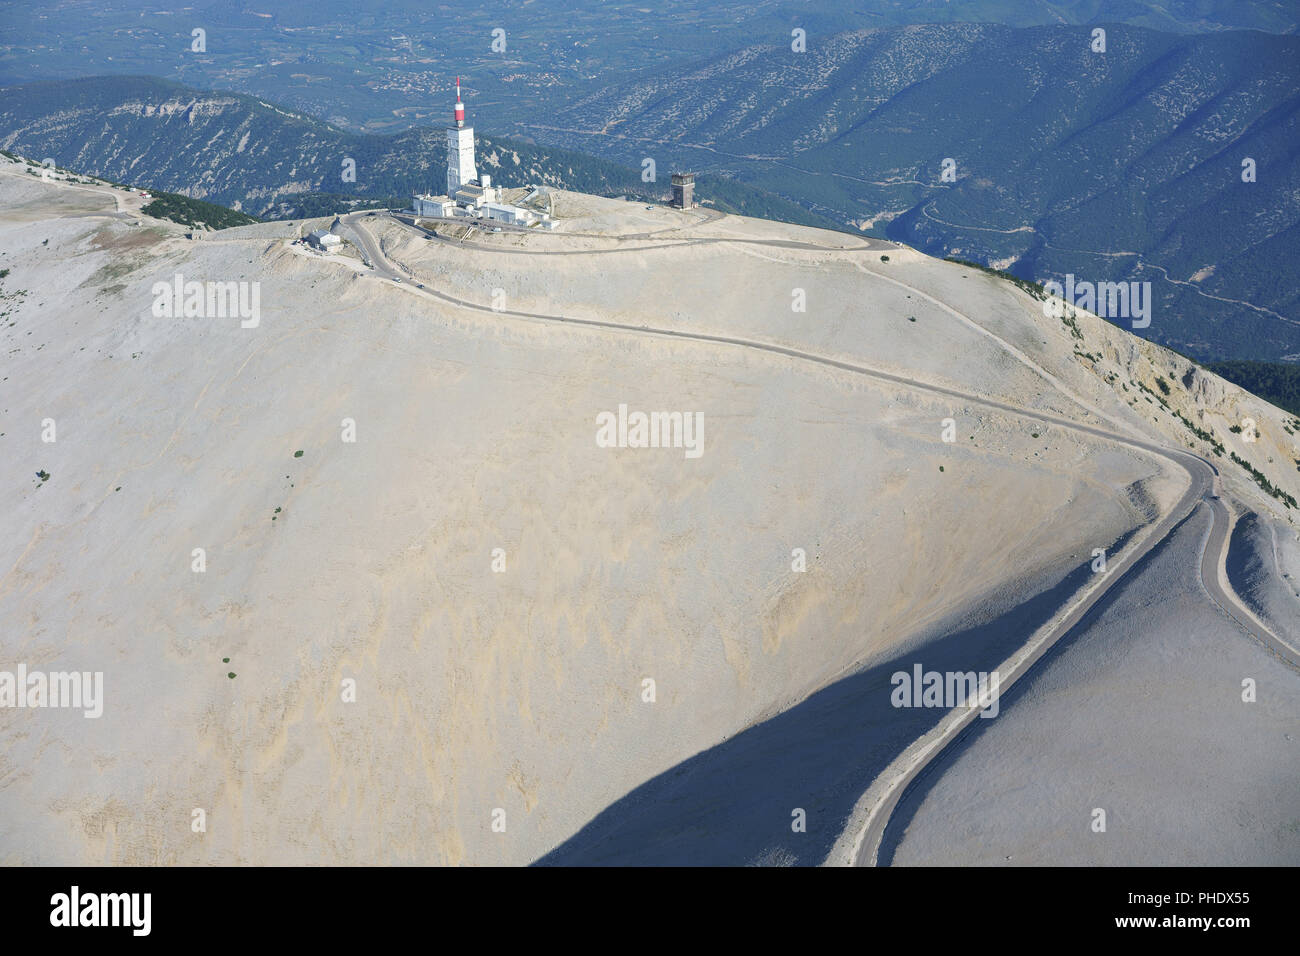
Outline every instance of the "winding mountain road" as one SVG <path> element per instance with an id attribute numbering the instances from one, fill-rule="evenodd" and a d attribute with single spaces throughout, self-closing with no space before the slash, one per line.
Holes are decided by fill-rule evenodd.
<path id="1" fill-rule="evenodd" d="M 431 297 L 465 309 L 535 321 L 585 327 L 755 350 L 834 368 L 913 390 L 938 394 L 1044 425 L 1050 425 L 1141 450 L 1176 463 L 1188 473 L 1191 483 L 1176 504 L 1126 551 L 1110 559 L 1106 570 L 1049 625 L 1037 633 L 998 669 L 1003 693 L 1030 670 L 1113 587 L 1195 509 L 1203 504 L 1212 512 L 1212 527 L 1202 550 L 1200 576 L 1205 589 L 1215 603 L 1244 630 L 1289 665 L 1300 670 L 1300 655 L 1255 618 L 1229 589 L 1223 570 L 1231 525 L 1229 512 L 1219 496 L 1220 484 L 1218 469 L 1206 459 L 1179 449 L 942 386 L 927 384 L 877 369 L 773 343 L 758 340 L 505 309 L 500 310 L 439 291 L 406 286 L 410 292 Z M 950 710 L 934 729 L 912 744 L 882 772 L 857 804 L 838 842 L 824 864 L 875 866 L 880 844 L 892 813 L 909 785 L 944 751 L 979 714 L 978 706 Z M 390 261 L 361 221 L 364 212 L 342 217 L 341 224 L 368 259 L 378 277 L 405 278 L 410 274 Z M 764 244 L 832 252 L 858 252 L 861 248 L 844 249 L 797 242 L 760 242 Z"/>
<path id="2" fill-rule="evenodd" d="M 827 246 L 795 240 L 775 239 L 752 239 L 723 236 L 672 237 L 664 235 L 688 227 L 677 227 L 651 232 L 610 235 L 596 233 L 562 232 L 554 235 L 567 238 L 588 238 L 620 242 L 637 242 L 643 244 L 605 249 L 566 249 L 550 250 L 528 249 L 457 239 L 425 230 L 399 219 L 362 212 L 340 216 L 340 222 L 354 236 L 358 234 L 357 226 L 365 220 L 379 218 L 393 222 L 421 236 L 430 236 L 435 242 L 501 254 L 539 256 L 585 256 L 624 253 L 669 246 L 688 246 L 724 244 L 823 252 L 844 252 L 891 251 L 899 248 L 896 243 L 866 237 L 853 246 Z M 516 227 L 502 226 L 504 233 L 517 233 L 529 231 Z M 364 249 L 367 245 L 363 239 L 360 243 Z"/>

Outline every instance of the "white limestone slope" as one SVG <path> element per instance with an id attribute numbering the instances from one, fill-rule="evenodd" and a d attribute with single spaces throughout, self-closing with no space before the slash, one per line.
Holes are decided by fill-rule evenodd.
<path id="1" fill-rule="evenodd" d="M 478 236 L 463 246 L 426 241 L 394 223 L 374 227 L 387 255 L 455 303 L 290 248 L 282 226 L 240 228 L 189 243 L 175 225 L 68 216 L 108 208 L 106 199 L 0 168 L 0 269 L 6 268 L 0 337 L 0 486 L 9 490 L 0 543 L 0 668 L 103 671 L 107 703 L 98 721 L 65 711 L 0 709 L 0 861 L 7 863 L 529 863 L 632 788 L 865 664 L 939 637 L 938 623 L 975 612 L 988 594 L 1024 587 L 1147 524 L 1186 487 L 1186 476 L 1159 457 L 1033 419 L 1033 412 L 1148 435 L 1182 435 L 1074 355 L 1072 334 L 1002 282 L 901 249 L 859 249 L 845 236 L 731 218 L 713 223 L 662 210 L 620 227 L 626 203 L 567 196 L 568 234 Z M 260 283 L 261 324 L 245 329 L 236 318 L 155 318 L 151 287 L 180 273 L 187 279 Z M 628 407 L 703 413 L 705 451 L 597 447 L 596 415 Z M 1176 399 L 1217 425 L 1249 407 L 1272 435 L 1279 413 L 1201 373 L 1169 380 Z M 1084 317 L 1085 349 L 1103 348 L 1101 367 L 1143 380 L 1176 367 L 1168 354 Z M 741 345 L 644 334 L 643 325 L 780 345 L 965 393 L 969 400 Z M 517 311 L 623 323 L 622 331 L 526 319 Z M 1228 481 L 1260 511 L 1273 503 L 1233 477 Z M 982 398 L 1030 409 L 1028 418 L 980 404 Z M 790 570 L 794 548 L 806 551 L 808 572 Z M 807 312 L 792 312 L 793 289 L 806 290 Z M 356 421 L 356 443 L 341 441 L 343 419 Z M 637 241 L 600 235 L 672 230 Z M 57 442 L 41 441 L 44 419 L 57 422 Z M 941 441 L 943 419 L 955 419 L 955 443 Z M 192 571 L 193 549 L 206 550 L 206 572 Z M 206 811 L 206 833 L 191 830 L 194 809 Z M 356 681 L 356 702 L 340 699 L 345 680 Z"/>

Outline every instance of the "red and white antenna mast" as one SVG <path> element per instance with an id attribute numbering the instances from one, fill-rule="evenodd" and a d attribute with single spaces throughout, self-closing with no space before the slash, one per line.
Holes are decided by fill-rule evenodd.
<path id="1" fill-rule="evenodd" d="M 459 76 L 457 76 L 456 83 L 456 100 L 454 114 L 455 121 L 458 128 L 463 127 L 465 122 L 465 110 L 463 102 L 461 101 Z"/>

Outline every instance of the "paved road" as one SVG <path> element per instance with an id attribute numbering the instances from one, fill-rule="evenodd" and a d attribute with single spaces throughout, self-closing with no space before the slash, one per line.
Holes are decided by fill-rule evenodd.
<path id="1" fill-rule="evenodd" d="M 674 246 L 708 245 L 725 243 L 818 252 L 893 251 L 899 248 L 897 244 L 883 240 L 863 239 L 853 245 L 831 246 L 795 240 L 769 239 L 749 239 L 742 237 L 708 236 L 702 237 L 671 237 L 666 234 L 680 231 L 691 226 L 675 226 L 652 232 L 612 235 L 598 233 L 564 232 L 551 233 L 501 225 L 504 234 L 509 232 L 524 233 L 537 237 L 588 238 L 619 242 L 636 242 L 640 245 L 588 250 L 522 248 L 495 243 L 470 242 L 466 239 L 457 239 L 419 228 L 404 220 L 381 213 L 373 218 L 394 222 L 422 236 L 433 234 L 434 241 L 496 253 L 539 256 L 584 256 L 621 253 Z M 341 217 L 345 223 L 352 224 L 369 217 L 364 211 Z M 474 221 L 457 220 L 456 226 Z M 723 218 L 722 214 L 716 214 L 716 218 Z"/>
<path id="2" fill-rule="evenodd" d="M 893 812 L 913 782 L 952 745 L 979 715 L 979 709 L 967 708 L 960 711 L 952 711 L 932 734 L 917 741 L 893 762 L 877 779 L 883 786 L 865 808 L 865 824 L 856 812 L 845 835 L 830 856 L 830 862 L 860 866 L 877 866 L 879 849 Z M 1077 624 L 1090 609 L 1133 567 L 1158 544 L 1201 502 L 1213 494 L 1217 474 L 1211 465 L 1198 458 L 1180 455 L 1180 462 L 1193 478 L 1186 492 L 1150 534 L 1125 559 L 1110 562 L 1103 580 L 1033 647 L 1022 648 L 1012 665 L 996 668 L 1000 678 L 999 694 L 1003 695 L 1048 651 Z M 1169 451 L 1135 442 L 1125 442 L 1167 455 Z M 1226 525 L 1226 508 L 1222 514 Z"/>
<path id="3" fill-rule="evenodd" d="M 53 175 L 47 180 L 42 181 L 65 188 L 89 192 L 111 198 L 114 203 L 114 211 L 105 210 L 92 212 L 70 213 L 56 217 L 65 219 L 78 218 L 107 218 L 123 220 L 140 220 L 142 217 L 138 210 L 142 203 L 134 193 L 109 187 L 104 187 L 71 182 L 58 175 Z M 29 178 L 26 171 L 30 167 L 5 164 L 0 166 L 0 175 L 11 175 Z"/>
<path id="4" fill-rule="evenodd" d="M 345 233 L 362 252 L 366 263 L 374 270 L 372 274 L 389 280 L 396 278 L 405 280 L 406 274 L 393 266 L 379 248 L 378 242 L 370 232 L 360 225 L 360 220 L 366 217 L 368 213 L 358 212 L 339 217 L 340 232 Z"/>
<path id="5" fill-rule="evenodd" d="M 114 201 L 115 211 L 110 213 L 106 211 L 74 214 L 63 218 L 101 217 L 123 219 L 133 219 L 141 217 L 137 209 L 127 205 L 126 198 L 134 198 L 136 207 L 142 205 L 134 193 L 122 191 L 109 187 L 101 187 L 69 182 L 65 180 L 52 178 L 50 181 L 68 188 L 90 192 L 109 197 Z"/>
<path id="6" fill-rule="evenodd" d="M 906 377 L 793 348 L 756 340 L 618 323 L 512 310 L 496 310 L 484 304 L 458 298 L 437 290 L 411 288 L 412 292 L 431 296 L 462 308 L 528 319 L 742 347 L 774 353 L 875 378 L 912 389 L 941 394 L 969 403 L 1123 444 L 1171 459 L 1183 467 L 1192 478 L 1191 486 L 1158 527 L 1162 533 L 1151 537 L 1151 546 L 1166 535 L 1202 498 L 1207 501 L 1215 515 L 1211 535 L 1214 548 L 1207 546 L 1201 575 L 1214 599 L 1241 626 L 1286 659 L 1293 660 L 1299 655 L 1264 628 L 1219 582 L 1216 560 L 1225 552 L 1229 523 L 1228 512 L 1217 494 L 1218 469 L 1204 458 L 1175 448 L 1122 435 L 1100 428 L 937 385 L 919 383 Z M 342 222 L 356 238 L 377 275 L 387 278 L 405 278 L 409 274 L 389 261 L 367 229 L 356 227 L 364 212 L 342 217 Z M 1105 579 L 1107 589 L 1119 576 L 1115 569 L 1128 567 L 1149 550 L 1149 546 L 1128 561 L 1112 563 Z M 826 252 L 836 247 L 817 247 Z M 795 243 L 802 249 L 810 245 Z"/>
<path id="7" fill-rule="evenodd" d="M 1201 578 L 1214 603 L 1246 633 L 1258 641 L 1274 656 L 1294 669 L 1300 670 L 1300 649 L 1293 647 L 1280 638 L 1242 605 L 1235 593 L 1225 586 L 1226 576 L 1219 573 L 1226 559 L 1231 528 L 1230 516 L 1222 500 L 1216 495 L 1205 502 L 1212 512 L 1213 523 L 1202 552 L 1201 563 Z"/>
<path id="8" fill-rule="evenodd" d="M 1211 509 L 1213 523 L 1202 555 L 1201 580 L 1211 596 L 1240 626 L 1292 666 L 1300 669 L 1300 655 L 1258 622 L 1220 582 L 1219 573 L 1228 543 L 1229 514 L 1219 496 L 1218 469 L 1208 460 L 1182 450 L 937 385 L 919 383 L 905 377 L 805 351 L 757 340 L 512 310 L 497 310 L 432 289 L 411 289 L 462 308 L 525 319 L 746 348 L 776 354 L 854 373 L 907 388 L 938 394 L 1045 425 L 1051 425 L 1131 447 L 1171 460 L 1188 472 L 1191 484 L 1181 498 L 1131 552 L 1111 560 L 1106 572 L 1053 629 L 1013 656 L 1010 666 L 999 670 L 1004 693 L 1065 635 L 1133 567 L 1202 502 Z M 977 707 L 950 712 L 937 730 L 913 744 L 877 778 L 882 790 L 866 807 L 865 821 L 859 820 L 855 832 L 847 831 L 827 861 L 863 865 L 875 865 L 880 842 L 893 810 L 906 789 L 960 734 L 979 714 Z M 342 219 L 380 275 L 389 277 L 400 274 L 381 252 L 374 237 L 356 221 L 360 213 Z M 809 244 L 793 243 L 799 249 Z"/>
<path id="9" fill-rule="evenodd" d="M 1162 541 L 1193 508 L 1203 506 L 1210 509 L 1212 524 L 1201 551 L 1200 570 L 1201 582 L 1216 605 L 1246 632 L 1286 665 L 1300 671 L 1300 652 L 1281 641 L 1244 608 L 1233 593 L 1222 586 L 1219 572 L 1226 555 L 1231 516 L 1218 495 L 1218 472 L 1209 463 L 1197 458 L 1194 463 L 1181 461 L 1193 476 L 1193 485 L 1140 549 L 1125 564 L 1133 568 L 1145 554 Z M 962 737 L 979 712 L 972 709 L 954 721 L 928 744 L 914 744 L 879 777 L 887 783 L 882 797 L 871 809 L 852 852 L 852 865 L 877 866 L 879 849 L 893 812 L 912 784 Z M 1089 597 L 1044 641 L 1008 675 L 1002 675 L 1002 694 L 1065 635 L 1119 578 Z"/>

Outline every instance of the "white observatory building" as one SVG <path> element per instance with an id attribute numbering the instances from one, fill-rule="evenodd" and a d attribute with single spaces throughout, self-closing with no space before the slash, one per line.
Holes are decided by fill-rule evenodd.
<path id="1" fill-rule="evenodd" d="M 447 165 L 447 195 L 453 198 L 461 187 L 478 181 L 478 175 L 475 163 L 474 128 L 465 124 L 465 108 L 461 99 L 459 77 L 456 78 L 456 100 L 454 110 L 454 125 L 447 129 L 448 158 Z"/>
<path id="2" fill-rule="evenodd" d="M 551 217 L 520 206 L 502 202 L 502 191 L 493 186 L 488 175 L 479 175 L 476 165 L 473 127 L 465 125 L 466 109 L 461 97 L 459 77 L 457 77 L 453 125 L 447 128 L 447 161 L 446 178 L 447 190 L 445 195 L 418 194 L 413 197 L 412 210 L 417 218 L 462 219 L 487 219 L 518 226 L 530 226 L 539 223 L 546 228 L 552 228 Z"/>

